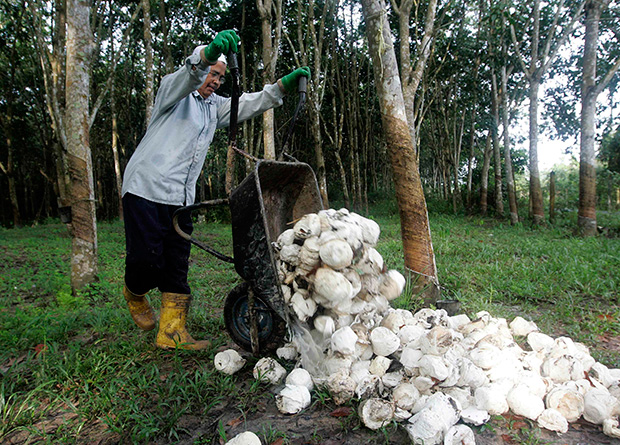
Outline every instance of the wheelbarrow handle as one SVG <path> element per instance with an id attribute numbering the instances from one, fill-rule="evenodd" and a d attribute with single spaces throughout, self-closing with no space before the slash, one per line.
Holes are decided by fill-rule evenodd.
<path id="1" fill-rule="evenodd" d="M 173 215 L 173 226 L 176 232 L 184 239 L 209 253 L 219 259 L 226 262 L 234 263 L 234 259 L 193 238 L 192 236 L 181 229 L 178 222 L 178 218 L 182 215 L 187 214 L 190 216 L 192 211 L 201 209 L 230 204 L 228 199 L 215 199 L 217 200 L 206 201 L 182 207 L 176 210 Z"/>
<path id="2" fill-rule="evenodd" d="M 305 100 L 305 95 L 307 92 L 307 86 L 308 78 L 304 76 L 300 76 L 298 80 L 298 93 L 302 93 L 304 94 L 304 98 Z M 301 100 L 301 95 L 300 98 Z"/>
<path id="3" fill-rule="evenodd" d="M 308 77 L 303 76 L 298 77 L 298 93 L 299 97 L 297 106 L 294 112 L 293 118 L 290 122 L 280 153 L 280 155 L 276 158 L 281 160 L 284 157 L 286 157 L 293 161 L 298 162 L 297 160 L 286 152 L 287 145 L 293 132 L 295 123 L 298 115 L 304 106 L 306 99 Z"/>

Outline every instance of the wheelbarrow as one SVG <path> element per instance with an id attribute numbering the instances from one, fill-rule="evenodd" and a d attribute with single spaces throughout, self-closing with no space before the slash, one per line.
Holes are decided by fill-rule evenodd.
<path id="1" fill-rule="evenodd" d="M 291 323 L 296 315 L 287 309 L 278 276 L 274 250 L 272 244 L 284 230 L 292 227 L 292 223 L 306 214 L 319 212 L 323 206 L 315 174 L 307 163 L 257 159 L 253 171 L 235 188 L 230 191 L 229 198 L 203 202 L 180 208 L 175 213 L 173 220 L 176 232 L 194 245 L 224 261 L 233 263 L 237 273 L 244 281 L 229 292 L 224 304 L 224 317 L 226 329 L 233 341 L 241 347 L 256 354 L 261 351 L 274 350 L 283 342 L 287 329 L 287 323 Z M 231 213 L 233 246 L 232 258 L 195 239 L 180 229 L 177 220 L 180 215 L 200 209 L 205 209 L 228 204 Z M 305 82 L 301 81 L 299 89 L 299 101 L 282 149 L 283 154 L 297 115 L 305 100 Z M 231 107 L 231 140 L 235 152 L 242 152 L 234 146 L 237 106 L 233 103 Z M 235 97 L 235 64 L 228 63 L 233 77 L 233 102 Z"/>

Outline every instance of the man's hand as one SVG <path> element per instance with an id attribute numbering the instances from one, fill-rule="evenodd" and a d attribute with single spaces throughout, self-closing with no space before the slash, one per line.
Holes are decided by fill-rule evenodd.
<path id="1" fill-rule="evenodd" d="M 221 54 L 226 54 L 231 50 L 236 53 L 238 52 L 238 43 L 240 39 L 234 30 L 226 30 L 217 34 L 214 40 L 205 48 L 204 53 L 205 57 L 209 63 L 213 64 L 216 63 Z"/>
<path id="2" fill-rule="evenodd" d="M 285 76 L 280 79 L 282 85 L 287 93 L 294 93 L 297 87 L 299 77 L 303 76 L 309 78 L 311 74 L 309 67 L 305 66 L 297 69 Z"/>

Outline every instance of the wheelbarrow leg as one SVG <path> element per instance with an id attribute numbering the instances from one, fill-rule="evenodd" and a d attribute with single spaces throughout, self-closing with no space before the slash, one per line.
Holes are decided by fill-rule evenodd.
<path id="1" fill-rule="evenodd" d="M 254 299 L 254 291 L 250 288 L 248 290 L 248 313 L 250 321 L 250 338 L 251 342 L 252 352 L 255 356 L 258 356 L 260 348 L 258 330 L 258 316 L 257 312 L 255 308 Z"/>

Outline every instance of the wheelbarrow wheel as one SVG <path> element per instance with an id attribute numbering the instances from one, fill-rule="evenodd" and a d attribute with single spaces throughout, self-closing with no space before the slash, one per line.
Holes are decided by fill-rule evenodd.
<path id="1" fill-rule="evenodd" d="M 224 308 L 224 316 L 226 328 L 230 336 L 235 343 L 247 351 L 252 351 L 250 332 L 251 325 L 248 310 L 248 294 L 249 286 L 247 281 L 238 285 L 230 292 L 225 301 Z M 263 301 L 257 296 L 255 296 L 254 302 L 258 317 L 258 326 L 259 348 L 260 352 L 271 351 L 276 349 L 283 344 L 286 331 L 286 324 L 284 320 Z"/>

